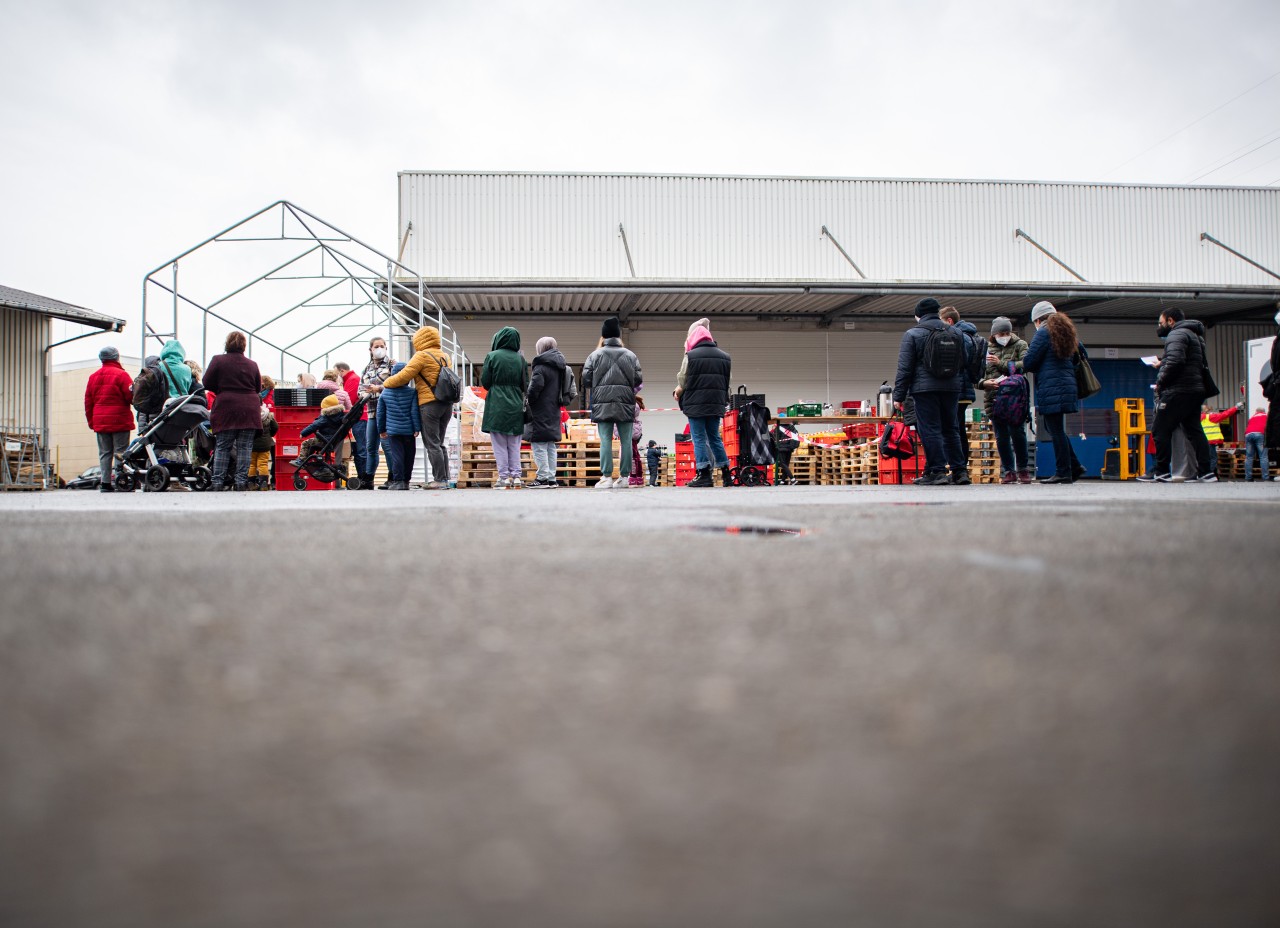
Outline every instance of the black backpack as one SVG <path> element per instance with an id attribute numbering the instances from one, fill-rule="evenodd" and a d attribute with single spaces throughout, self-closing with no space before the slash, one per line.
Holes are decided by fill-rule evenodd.
<path id="1" fill-rule="evenodd" d="M 966 366 L 965 336 L 950 326 L 944 325 L 938 328 L 931 328 L 925 341 L 922 360 L 925 368 L 933 377 L 944 380 L 952 378 Z"/>
<path id="2" fill-rule="evenodd" d="M 460 377 L 451 368 L 445 365 L 443 356 L 438 359 L 438 377 L 432 392 L 436 401 L 453 404 L 460 401 L 462 393 Z"/>
<path id="3" fill-rule="evenodd" d="M 151 416 L 158 415 L 162 410 L 169 393 L 168 379 L 160 367 L 155 368 L 145 367 L 132 382 L 131 405 L 141 413 Z"/>

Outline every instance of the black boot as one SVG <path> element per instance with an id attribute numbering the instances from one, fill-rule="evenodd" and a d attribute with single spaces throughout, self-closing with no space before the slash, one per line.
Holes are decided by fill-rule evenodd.
<path id="1" fill-rule="evenodd" d="M 735 481 L 734 481 L 732 468 L 727 465 L 721 468 L 722 484 L 726 487 L 731 487 L 736 485 Z"/>
<path id="2" fill-rule="evenodd" d="M 707 467 L 698 471 L 697 476 L 689 483 L 686 486 L 693 488 L 708 488 L 713 486 L 711 467 Z"/>

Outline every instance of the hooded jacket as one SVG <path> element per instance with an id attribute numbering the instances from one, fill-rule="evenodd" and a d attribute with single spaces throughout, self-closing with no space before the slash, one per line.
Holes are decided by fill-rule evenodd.
<path id="1" fill-rule="evenodd" d="M 242 352 L 228 352 L 214 357 L 204 373 L 203 382 L 206 389 L 216 394 L 217 399 L 210 411 L 210 424 L 214 433 L 236 430 L 258 430 L 261 426 L 261 399 L 259 395 L 261 377 L 258 365 Z"/>
<path id="2" fill-rule="evenodd" d="M 983 374 L 983 381 L 993 380 L 1016 373 L 1023 373 L 1024 369 L 1023 360 L 1028 350 L 1028 342 L 1012 334 L 1010 342 L 1004 347 L 993 341 L 988 342 L 988 353 L 995 355 L 1001 360 L 997 363 L 988 362 Z M 995 389 L 984 391 L 984 408 L 989 419 L 994 401 Z"/>
<path id="3" fill-rule="evenodd" d="M 590 419 L 595 422 L 633 422 L 636 415 L 636 393 L 642 385 L 642 372 L 637 356 L 623 345 L 619 338 L 609 338 L 586 358 L 583 370 L 583 389 L 590 392 Z"/>
<path id="4" fill-rule="evenodd" d="M 375 412 L 378 434 L 412 436 L 420 432 L 420 417 L 417 391 L 409 384 L 398 387 L 384 388 Z M 399 373 L 407 366 L 403 363 L 397 362 L 392 369 L 392 375 Z"/>
<path id="5" fill-rule="evenodd" d="M 109 433 L 130 432 L 135 424 L 131 408 L 133 380 L 117 360 L 108 360 L 88 378 L 84 399 L 85 416 L 90 429 L 97 433 Z"/>
<path id="6" fill-rule="evenodd" d="M 441 366 L 452 367 L 451 362 L 446 354 L 442 351 L 439 330 L 431 326 L 423 326 L 414 333 L 412 341 L 415 352 L 402 371 L 387 378 L 383 383 L 383 387 L 397 388 L 414 382 L 420 406 L 435 401 L 434 390 Z M 516 345 L 518 350 L 519 337 L 517 332 Z"/>
<path id="7" fill-rule="evenodd" d="M 486 355 L 481 372 L 481 385 L 489 391 L 485 402 L 482 426 L 484 432 L 521 436 L 524 428 L 523 410 L 525 393 L 528 383 L 528 364 L 520 353 L 520 333 L 510 326 L 499 329 L 492 340 L 490 352 Z"/>
<path id="8" fill-rule="evenodd" d="M 1163 395 L 1192 395 L 1198 400 L 1206 395 L 1202 370 L 1205 363 L 1204 343 L 1205 329 L 1200 321 L 1185 319 L 1175 325 L 1166 339 L 1164 355 L 1156 378 L 1155 393 Z"/>
<path id="9" fill-rule="evenodd" d="M 166 372 L 169 376 L 169 393 L 170 397 L 184 396 L 191 392 L 191 386 L 193 378 L 191 369 L 185 363 L 185 352 L 182 345 L 177 340 L 170 340 L 163 346 L 160 356 Z"/>
<path id="10" fill-rule="evenodd" d="M 567 365 L 563 354 L 555 347 L 536 356 L 532 361 L 529 385 L 527 393 L 532 420 L 526 427 L 524 434 L 526 440 L 533 442 L 551 442 L 560 440 L 562 436 L 559 398 Z"/>
<path id="11" fill-rule="evenodd" d="M 730 355 L 720 349 L 708 330 L 702 326 L 697 326 L 689 335 L 686 341 L 686 358 L 684 384 L 679 400 L 679 406 L 687 418 L 722 418 L 728 405 L 732 363 Z"/>
<path id="12" fill-rule="evenodd" d="M 260 453 L 273 450 L 276 443 L 274 437 L 278 431 L 278 423 L 274 416 L 269 409 L 264 413 L 260 407 L 260 416 L 261 428 L 255 432 L 251 451 Z"/>
<path id="13" fill-rule="evenodd" d="M 952 378 L 938 378 L 928 371 L 924 363 L 925 347 L 931 332 L 946 328 L 946 323 L 942 322 L 937 312 L 930 312 L 921 317 L 918 323 L 905 332 L 901 340 L 893 396 L 894 402 L 904 402 L 908 394 L 931 392 L 940 392 L 960 394 L 964 386 L 965 377 L 963 371 L 958 371 Z"/>
<path id="14" fill-rule="evenodd" d="M 1053 351 L 1049 327 L 1045 325 L 1037 331 L 1023 359 L 1024 371 L 1035 374 L 1034 387 L 1034 404 L 1038 412 L 1051 414 L 1058 413 L 1073 413 L 1078 411 L 1079 403 L 1073 357 L 1061 358 Z M 1084 358 L 1088 357 L 1084 347 L 1077 342 L 1077 349 Z"/>

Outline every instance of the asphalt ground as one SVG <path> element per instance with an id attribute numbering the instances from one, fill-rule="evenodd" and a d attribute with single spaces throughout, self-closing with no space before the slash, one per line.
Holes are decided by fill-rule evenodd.
<path id="1" fill-rule="evenodd" d="M 1276 926 L 1280 910 L 1280 483 L 1152 486 L 1087 483 L 1069 487 L 673 489 L 223 494 L 0 493 L 0 924 L 27 926 L 899 926 Z"/>

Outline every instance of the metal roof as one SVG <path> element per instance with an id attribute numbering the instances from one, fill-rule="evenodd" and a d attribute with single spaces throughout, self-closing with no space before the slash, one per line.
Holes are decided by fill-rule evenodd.
<path id="1" fill-rule="evenodd" d="M 543 315 L 549 316 L 617 314 L 624 317 L 711 316 L 805 320 L 828 326 L 844 319 L 903 319 L 925 295 L 958 307 L 966 317 L 1025 317 L 1034 303 L 1045 298 L 1082 321 L 1130 321 L 1155 319 L 1163 306 L 1178 305 L 1190 316 L 1208 322 L 1270 320 L 1280 299 L 1280 284 L 1273 288 L 1194 288 L 1076 284 L 1041 285 L 994 282 L 942 285 L 935 283 L 849 282 L 838 286 L 829 281 L 704 281 L 682 282 L 631 279 L 607 281 L 483 280 L 429 279 L 432 296 L 447 314 L 460 316 Z"/>
<path id="2" fill-rule="evenodd" d="M 82 307 L 14 288 L 0 285 L 0 305 L 18 310 L 22 310 L 115 332 L 122 331 L 126 324 L 124 320 L 98 313 Z"/>

